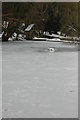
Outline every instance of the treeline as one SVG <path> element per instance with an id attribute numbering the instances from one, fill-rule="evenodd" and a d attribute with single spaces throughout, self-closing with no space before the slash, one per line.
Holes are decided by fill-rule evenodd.
<path id="1" fill-rule="evenodd" d="M 62 2 L 47 2 L 43 3 L 45 2 L 40 3 L 32 2 L 4 2 L 6 3 L 2 3 L 2 9 L 3 19 L 6 14 L 8 14 L 8 17 L 11 17 L 22 20 L 26 23 L 26 25 L 33 23 L 38 25 L 39 29 L 43 30 L 54 31 L 55 33 L 60 30 L 64 28 L 62 27 L 69 25 L 73 27 L 78 29 L 78 23 L 79 25 L 78 18 L 78 3 L 74 2 L 66 2 L 68 3 Z"/>

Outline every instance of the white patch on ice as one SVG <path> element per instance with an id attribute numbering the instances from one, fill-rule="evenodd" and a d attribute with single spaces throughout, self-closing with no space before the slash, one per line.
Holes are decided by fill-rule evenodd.
<path id="1" fill-rule="evenodd" d="M 66 70 L 71 70 L 69 71 L 74 70 L 74 68 L 66 67 L 63 68 Z"/>

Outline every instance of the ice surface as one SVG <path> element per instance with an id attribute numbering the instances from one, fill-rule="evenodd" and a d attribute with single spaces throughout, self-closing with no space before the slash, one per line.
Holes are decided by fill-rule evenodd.
<path id="1" fill-rule="evenodd" d="M 3 117 L 12 118 L 47 118 L 45 117 L 52 118 L 77 118 L 78 116 L 78 56 L 77 47 L 76 45 L 72 45 L 61 43 L 46 42 L 42 42 L 36 41 L 37 42 L 31 41 L 24 41 L 16 42 L 11 41 L 13 42 L 4 42 L 3 45 L 3 97 Z M 50 52 L 48 48 L 52 48 L 55 50 L 51 52 Z"/>
<path id="2" fill-rule="evenodd" d="M 2 42 L 0 42 L 0 120 L 2 117 Z"/>

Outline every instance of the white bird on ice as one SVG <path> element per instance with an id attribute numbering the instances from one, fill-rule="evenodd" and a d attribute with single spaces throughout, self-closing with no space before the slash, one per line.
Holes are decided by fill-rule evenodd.
<path id="1" fill-rule="evenodd" d="M 53 48 L 49 48 L 47 49 L 51 52 L 55 51 L 55 49 Z"/>

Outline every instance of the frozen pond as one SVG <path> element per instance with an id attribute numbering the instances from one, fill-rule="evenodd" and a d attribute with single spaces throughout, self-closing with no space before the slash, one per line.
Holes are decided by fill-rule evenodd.
<path id="1" fill-rule="evenodd" d="M 68 44 L 60 43 L 47 42 L 43 42 L 35 41 L 37 42 L 29 41 L 25 41 L 23 42 L 5 42 L 4 41 L 2 50 L 3 54 L 3 64 L 2 62 L 3 68 L 3 86 L 2 84 L 3 90 L 3 106 L 2 104 L 3 110 L 3 117 L 10 118 L 77 118 L 78 116 L 78 57 L 77 46 Z M 53 48 L 51 52 L 49 48 Z"/>

